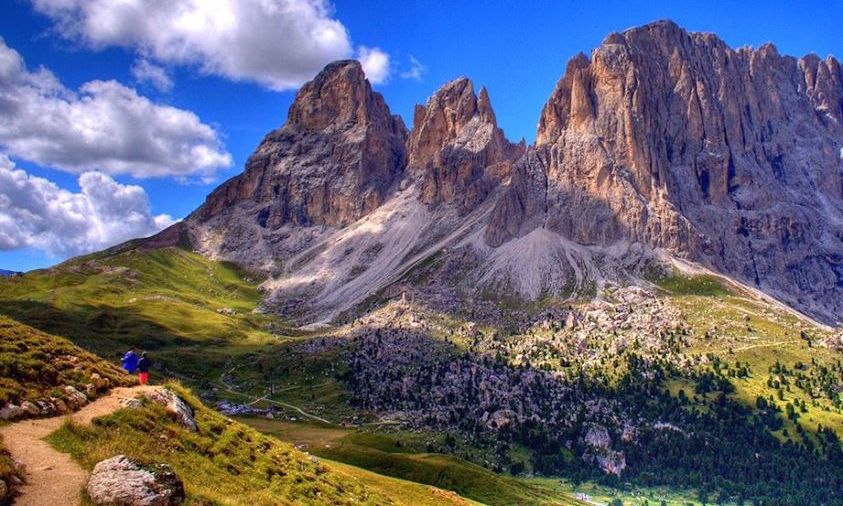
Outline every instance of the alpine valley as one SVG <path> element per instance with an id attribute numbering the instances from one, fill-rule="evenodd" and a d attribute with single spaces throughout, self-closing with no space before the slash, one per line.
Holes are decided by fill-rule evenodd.
<path id="1" fill-rule="evenodd" d="M 240 174 L 215 189 L 200 208 L 159 234 L 23 275 L 0 278 L 0 407 L 9 420 L 52 414 L 70 385 L 82 396 L 93 370 L 117 385 L 129 381 L 110 365 L 129 345 L 148 350 L 160 364 L 152 379 L 168 379 L 196 413 L 197 432 L 189 432 L 153 406 L 114 412 L 88 427 L 65 425 L 49 440 L 88 469 L 116 452 L 169 465 L 182 480 L 191 504 L 764 504 L 843 504 L 843 113 L 843 70 L 835 58 L 781 56 L 773 45 L 733 49 L 711 33 L 689 33 L 668 20 L 609 35 L 591 54 L 573 56 L 540 114 L 534 144 L 512 143 L 498 126 L 489 91 L 464 77 L 447 82 L 415 110 L 410 129 L 373 90 L 357 60 L 335 61 L 299 90 L 282 127 L 266 135 Z M 67 357 L 72 372 L 26 373 L 49 356 Z"/>

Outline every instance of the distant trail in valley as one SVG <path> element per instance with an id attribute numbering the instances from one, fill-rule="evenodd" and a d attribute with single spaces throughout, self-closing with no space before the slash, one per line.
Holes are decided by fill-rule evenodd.
<path id="1" fill-rule="evenodd" d="M 262 401 L 290 409 L 299 413 L 303 416 L 330 425 L 334 425 L 334 423 L 326 419 L 307 412 L 297 406 L 287 403 L 270 399 L 268 395 L 262 397 L 258 397 L 241 392 L 236 390 L 225 381 L 225 377 L 236 369 L 237 365 L 225 372 L 221 375 L 219 379 L 220 384 L 222 385 L 226 392 L 240 396 L 250 400 L 249 405 Z"/>

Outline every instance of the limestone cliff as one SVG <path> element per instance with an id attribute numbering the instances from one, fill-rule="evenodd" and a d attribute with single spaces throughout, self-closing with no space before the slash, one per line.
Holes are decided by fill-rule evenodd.
<path id="1" fill-rule="evenodd" d="M 416 106 L 413 128 L 408 145 L 410 171 L 420 175 L 422 179 L 420 199 L 427 204 L 456 203 L 463 215 L 475 207 L 510 173 L 512 162 L 524 152 L 524 146 L 510 144 L 497 124 L 487 90 L 481 87 L 479 96 L 475 95 L 473 83 L 466 78 L 460 78 L 443 85 L 425 104 Z"/>
<path id="2" fill-rule="evenodd" d="M 541 114 L 536 143 L 495 214 L 500 217 L 486 236 L 493 245 L 524 233 L 537 223 L 581 244 L 608 245 L 618 241 L 639 242 L 703 264 L 777 296 L 803 310 L 817 314 L 843 314 L 843 109 L 840 65 L 833 57 L 823 61 L 813 55 L 800 59 L 780 55 L 772 45 L 734 50 L 712 34 L 688 33 L 667 20 L 609 36 L 588 58 L 581 54 L 573 59 Z M 546 184 L 546 206 L 514 206 L 526 187 Z"/>

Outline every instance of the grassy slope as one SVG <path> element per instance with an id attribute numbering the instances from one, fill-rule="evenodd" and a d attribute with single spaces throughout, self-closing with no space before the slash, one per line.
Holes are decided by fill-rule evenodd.
<path id="1" fill-rule="evenodd" d="M 93 372 L 109 379 L 112 385 L 128 385 L 134 383 L 134 379 L 126 375 L 116 366 L 74 345 L 66 339 L 45 333 L 0 315 L 0 408 L 7 403 L 21 404 L 24 400 L 32 402 L 51 397 L 65 398 L 62 387 L 70 385 L 84 392 Z M 22 470 L 16 466 L 0 441 L 0 505 L 8 504 L 14 496 L 19 481 L 23 479 Z"/>
<path id="2" fill-rule="evenodd" d="M 777 361 L 791 369 L 798 362 L 814 367 L 833 364 L 842 358 L 841 353 L 810 343 L 801 337 L 803 332 L 815 339 L 828 336 L 828 332 L 792 314 L 751 298 L 711 276 L 686 277 L 675 276 L 657 281 L 668 297 L 679 306 L 698 338 L 693 341 L 691 353 L 712 354 L 721 357 L 726 364 L 733 365 L 736 361 L 749 364 L 749 376 L 745 378 L 731 378 L 736 391 L 729 396 L 749 406 L 755 406 L 757 396 L 772 397 L 782 410 L 788 402 L 803 401 L 809 405 L 807 413 L 803 413 L 799 421 L 808 433 L 816 432 L 818 425 L 832 428 L 843 438 L 843 411 L 833 406 L 828 399 L 821 396 L 815 398 L 794 387 L 783 392 L 783 398 L 779 399 L 778 390 L 767 385 L 770 375 L 769 370 Z M 792 440 L 796 426 L 793 421 L 785 419 L 785 426 Z M 674 391 L 684 386 L 686 392 L 693 392 L 693 386 L 674 384 Z"/>
<path id="3" fill-rule="evenodd" d="M 155 351 L 152 355 L 170 368 L 197 379 L 216 379 L 233 364 L 284 363 L 286 343 L 308 337 L 280 338 L 266 331 L 271 318 L 251 312 L 260 303 L 260 294 L 244 273 L 228 265 L 210 261 L 192 253 L 173 248 L 155 251 L 119 252 L 111 256 L 98 255 L 77 259 L 49 271 L 38 271 L 19 278 L 0 279 L 0 313 L 8 313 L 41 329 L 54 330 L 99 353 L 115 358 L 130 343 Z M 752 405 L 757 395 L 776 396 L 776 391 L 767 387 L 768 367 L 778 359 L 790 367 L 796 362 L 810 363 L 812 358 L 826 364 L 839 356 L 826 349 L 810 348 L 800 337 L 800 329 L 821 337 L 821 332 L 793 316 L 747 298 L 720 283 L 716 278 L 675 276 L 656 281 L 666 295 L 681 307 L 697 336 L 701 336 L 717 321 L 713 339 L 695 339 L 691 352 L 717 354 L 726 362 L 750 362 L 750 378 L 732 380 L 736 387 L 733 397 Z M 477 498 L 470 483 L 477 483 L 480 490 L 512 483 L 492 474 L 493 486 L 466 474 L 459 464 L 404 453 L 384 451 L 351 438 L 329 458 L 345 459 L 370 468 L 399 469 L 402 477 L 448 485 L 439 474 L 433 475 L 431 469 L 448 469 L 461 477 L 453 484 Z M 275 397 L 334 420 L 353 414 L 344 404 L 341 388 L 325 365 L 305 361 L 290 366 L 278 386 L 288 390 Z M 843 432 L 841 413 L 793 388 L 779 405 L 799 396 L 812 405 L 800 421 L 811 432 L 819 422 Z M 260 393 L 265 383 L 264 366 L 236 371 L 244 391 L 254 394 Z M 532 480 L 531 485 L 541 484 L 549 495 L 560 496 L 571 488 L 552 480 Z M 364 481 L 389 479 L 348 466 L 337 465 Z M 220 314 L 216 309 L 231 307 L 237 312 L 233 317 Z M 504 494 L 521 492 L 507 485 Z M 793 436 L 793 422 L 786 421 L 786 427 Z M 313 360 L 330 362 L 326 357 Z"/>
<path id="4" fill-rule="evenodd" d="M 50 437 L 50 442 L 59 449 L 70 453 L 87 468 L 91 468 L 99 461 L 117 454 L 124 454 L 149 463 L 165 463 L 171 466 L 183 481 L 191 504 L 237 504 L 260 505 L 291 504 L 380 504 L 400 503 L 427 504 L 467 504 L 460 497 L 419 485 L 375 475 L 346 466 L 338 466 L 320 460 L 238 422 L 232 421 L 205 407 L 183 388 L 173 387 L 194 408 L 199 431 L 195 433 L 188 432 L 170 419 L 161 407 L 147 402 L 141 410 L 121 410 L 109 416 L 98 419 L 88 428 L 68 424 Z"/>
<path id="5" fill-rule="evenodd" d="M 229 265 L 210 261 L 184 250 L 173 248 L 166 250 L 118 253 L 114 256 L 96 255 L 73 260 L 52 269 L 32 272 L 20 277 L 0 280 L 0 313 L 10 314 L 40 328 L 63 333 L 87 348 L 115 360 L 127 346 L 133 345 L 154 351 L 151 356 L 173 370 L 202 382 L 215 380 L 236 357 L 271 355 L 280 339 L 266 331 L 271 318 L 253 312 L 261 300 L 260 294 L 244 273 Z M 336 463 L 337 474 L 350 483 L 364 483 L 396 502 L 443 503 L 461 504 L 466 502 L 455 494 Z M 15 335 L 34 335 L 40 346 L 68 353 L 62 346 L 74 347 L 73 354 L 84 357 L 83 365 L 98 363 L 100 373 L 115 380 L 120 373 L 114 366 L 67 342 L 0 316 L 0 331 L 15 328 Z M 15 361 L 8 370 L 30 371 L 35 378 L 50 377 L 40 373 L 53 367 L 52 354 L 7 355 L 2 351 L 17 347 L 17 342 L 7 339 L 0 343 L 0 367 Z M 0 395 L 15 399 L 36 399 L 45 389 L 10 381 L 17 373 L 7 373 L 0 369 Z M 220 314 L 216 309 L 231 308 L 236 312 L 233 316 Z M 92 453 L 108 451 L 104 444 L 99 449 L 89 448 Z M 261 376 L 254 371 L 249 372 L 257 381 Z"/>
<path id="6" fill-rule="evenodd" d="M 92 373 L 97 373 L 101 376 L 109 379 L 112 385 L 129 385 L 134 383 L 134 379 L 126 375 L 116 366 L 76 346 L 66 339 L 45 333 L 0 315 L 0 406 L 8 402 L 19 404 L 24 401 L 34 401 L 51 397 L 64 397 L 63 386 L 72 386 L 83 392 L 90 382 Z"/>
<path id="7" fill-rule="evenodd" d="M 270 318 L 253 312 L 262 298 L 255 285 L 247 280 L 247 276 L 230 265 L 211 261 L 176 247 L 152 251 L 126 251 L 109 256 L 102 254 L 75 259 L 48 270 L 34 271 L 18 277 L 0 279 L 0 312 L 39 329 L 60 334 L 91 351 L 114 360 L 130 345 L 152 351 L 152 358 L 185 375 L 203 376 L 215 368 L 222 368 L 229 355 L 258 348 L 277 339 L 266 331 Z M 234 309 L 235 315 L 221 314 L 218 309 Z"/>
<path id="8" fill-rule="evenodd" d="M 412 433 L 394 433 L 364 432 L 336 426 L 255 418 L 243 418 L 244 422 L 261 431 L 309 450 L 319 456 L 383 474 L 456 491 L 461 495 L 486 504 L 579 504 L 559 487 L 539 482 L 528 483 L 508 476 L 498 475 L 482 467 L 453 456 L 422 452 L 419 447 L 425 437 Z"/>

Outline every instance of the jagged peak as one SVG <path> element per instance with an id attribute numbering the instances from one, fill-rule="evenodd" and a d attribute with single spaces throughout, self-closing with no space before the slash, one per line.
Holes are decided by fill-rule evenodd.
<path id="1" fill-rule="evenodd" d="M 664 35 L 671 34 L 673 35 L 688 34 L 688 32 L 671 19 L 660 19 L 643 25 L 631 27 L 621 32 L 614 32 L 608 35 L 604 40 L 604 45 L 609 39 L 613 39 L 619 35 L 624 38 L 628 38 L 644 34 L 654 35 L 655 34 Z"/>
<path id="2" fill-rule="evenodd" d="M 469 78 L 462 76 L 442 85 L 431 95 L 424 106 L 417 105 L 414 114 L 413 129 L 411 133 L 409 147 L 411 164 L 422 165 L 432 158 L 436 152 L 458 137 L 461 131 L 476 117 L 496 127 L 496 121 L 487 92 L 483 87 L 480 98 L 475 94 L 473 82 Z"/>
<path id="3" fill-rule="evenodd" d="M 671 20 L 661 20 L 609 34 L 591 53 L 591 59 L 581 52 L 569 60 L 548 101 L 543 108 L 538 124 L 536 142 L 542 144 L 555 141 L 564 128 L 588 128 L 594 105 L 589 98 L 590 80 L 597 76 L 612 76 L 616 79 L 623 79 L 623 68 L 638 68 L 640 72 L 649 73 L 666 63 L 675 69 L 699 68 L 693 61 L 705 61 L 716 67 L 718 61 L 736 57 L 748 59 L 755 68 L 774 68 L 779 65 L 799 68 L 804 75 L 808 93 L 819 109 L 837 120 L 843 115 L 843 105 L 837 97 L 843 95 L 840 84 L 843 78 L 839 62 L 830 54 L 825 60 L 811 53 L 799 59 L 780 54 L 779 50 L 771 41 L 754 48 L 748 45 L 734 50 L 715 34 L 707 32 L 689 32 Z M 642 70 L 647 65 L 651 70 Z"/>
<path id="4" fill-rule="evenodd" d="M 591 62 L 589 57 L 583 52 L 579 52 L 579 53 L 570 59 L 567 64 L 567 69 L 570 70 L 577 68 L 584 68 L 588 66 Z"/>
<path id="5" fill-rule="evenodd" d="M 473 95 L 475 94 L 473 81 L 469 77 L 462 75 L 441 84 L 428 98 L 426 103 L 434 102 L 446 96 L 452 96 L 467 93 Z"/>
<path id="6" fill-rule="evenodd" d="M 636 50 L 644 50 L 650 43 L 661 47 L 669 55 L 675 47 L 686 46 L 689 41 L 698 44 L 703 44 L 714 47 L 729 47 L 719 36 L 712 32 L 700 31 L 688 31 L 670 19 L 663 19 L 639 26 L 629 28 L 621 32 L 616 32 L 609 34 L 595 51 L 598 51 L 605 46 L 620 45 Z"/>
<path id="7" fill-rule="evenodd" d="M 439 108 L 443 109 L 448 108 L 455 112 L 459 117 L 473 116 L 477 111 L 477 95 L 475 94 L 473 82 L 467 77 L 462 76 L 444 84 L 438 89 L 434 93 L 427 101 L 425 109 L 429 111 Z"/>
<path id="8" fill-rule="evenodd" d="M 365 126 L 372 121 L 383 121 L 387 118 L 392 122 L 391 115 L 380 94 L 373 92 L 370 84 L 359 61 L 353 60 L 340 60 L 329 64 L 312 80 L 302 86 L 289 110 L 287 124 L 305 130 L 320 131 L 332 126 L 355 125 Z"/>
<path id="9" fill-rule="evenodd" d="M 486 86 L 482 86 L 478 95 L 477 105 L 478 111 L 484 121 L 497 125 L 496 118 Z"/>

